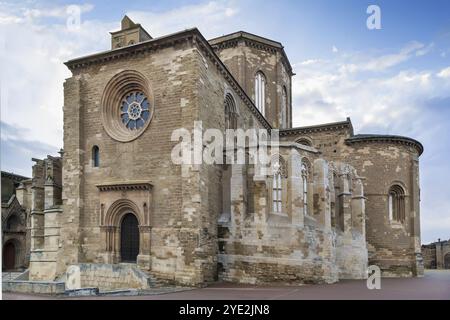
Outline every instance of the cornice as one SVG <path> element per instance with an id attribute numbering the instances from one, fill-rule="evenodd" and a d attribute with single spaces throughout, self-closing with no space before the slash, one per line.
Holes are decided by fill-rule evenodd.
<path id="1" fill-rule="evenodd" d="M 132 45 L 98 53 L 70 60 L 64 63 L 72 72 L 78 69 L 94 65 L 115 60 L 159 50 L 165 48 L 173 46 L 173 45 L 188 41 L 192 39 L 196 31 L 200 32 L 196 29 L 188 29 L 183 31 L 171 34 L 163 37 L 155 38 Z"/>
<path id="2" fill-rule="evenodd" d="M 16 174 L 4 171 L 1 171 L 1 176 L 7 178 L 11 179 L 16 182 L 21 182 L 21 181 L 30 179 L 30 178 Z"/>
<path id="3" fill-rule="evenodd" d="M 235 33 L 212 39 L 208 41 L 212 47 L 215 51 L 219 51 L 228 48 L 237 47 L 240 41 L 244 41 L 245 45 L 251 47 L 268 52 L 273 54 L 277 52 L 280 52 L 282 56 L 282 62 L 286 69 L 290 74 L 291 76 L 296 74 L 293 73 L 293 69 L 285 52 L 284 48 L 281 43 L 268 39 L 246 32 L 241 31 Z"/>
<path id="4" fill-rule="evenodd" d="M 285 136 L 289 136 L 301 134 L 305 134 L 326 131 L 335 131 L 343 129 L 349 129 L 353 133 L 353 127 L 349 118 L 345 121 L 318 125 L 301 127 L 285 129 L 281 129 L 279 132 L 280 137 Z"/>
<path id="5" fill-rule="evenodd" d="M 349 138 L 345 140 L 346 144 L 349 145 L 360 143 L 369 143 L 373 142 L 378 143 L 393 143 L 411 147 L 415 148 L 418 152 L 419 156 L 423 154 L 424 148 L 422 144 L 418 141 L 414 139 L 406 137 L 401 136 L 389 135 L 375 135 L 365 134 L 367 135 L 361 134 L 363 135 L 356 135 Z"/>
<path id="6" fill-rule="evenodd" d="M 137 190 L 151 190 L 153 186 L 152 185 L 151 183 L 147 182 L 127 182 L 125 183 L 110 183 L 98 185 L 97 186 L 100 192 L 109 191 L 118 191 Z"/>

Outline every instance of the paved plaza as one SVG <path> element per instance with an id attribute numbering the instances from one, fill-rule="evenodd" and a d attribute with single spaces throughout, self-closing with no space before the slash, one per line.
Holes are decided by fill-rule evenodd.
<path id="1" fill-rule="evenodd" d="M 290 287 L 272 286 L 263 287 L 229 284 L 215 284 L 205 288 L 167 293 L 157 294 L 133 296 L 110 296 L 80 297 L 74 298 L 7 293 L 3 293 L 3 299 L 8 300 L 43 299 L 125 299 L 148 300 L 244 300 L 286 300 L 331 299 L 362 299 L 366 300 L 393 299 L 425 299 L 450 300 L 450 270 L 427 270 L 423 278 L 382 278 L 380 290 L 368 290 L 365 281 L 359 280 L 343 280 L 336 284 L 324 285 L 310 285 Z"/>

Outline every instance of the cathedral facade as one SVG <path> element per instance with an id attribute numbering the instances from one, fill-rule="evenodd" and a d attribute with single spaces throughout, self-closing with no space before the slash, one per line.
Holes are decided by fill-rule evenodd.
<path id="1" fill-rule="evenodd" d="M 31 218 L 30 280 L 53 280 L 62 278 L 68 269 L 78 266 L 133 265 L 156 278 L 188 285 L 199 285 L 217 280 L 246 283 L 331 283 L 343 279 L 361 279 L 366 277 L 368 265 L 377 265 L 385 276 L 420 276 L 423 272 L 420 237 L 420 210 L 419 157 L 423 151 L 422 145 L 413 139 L 398 136 L 354 134 L 350 119 L 341 122 L 298 128 L 292 128 L 292 68 L 282 45 L 278 42 L 245 32 L 238 32 L 207 41 L 196 28 L 154 39 L 138 24 L 124 17 L 121 30 L 111 33 L 111 50 L 65 62 L 73 75 L 64 82 L 64 148 L 59 156 L 36 161 L 29 198 Z M 264 130 L 279 137 L 275 152 L 271 152 L 271 160 L 263 169 L 260 164 L 199 163 L 177 164 L 172 161 L 174 149 L 180 142 L 173 134 L 182 128 L 191 133 L 200 121 L 203 130 L 215 129 L 225 133 L 226 129 Z"/>

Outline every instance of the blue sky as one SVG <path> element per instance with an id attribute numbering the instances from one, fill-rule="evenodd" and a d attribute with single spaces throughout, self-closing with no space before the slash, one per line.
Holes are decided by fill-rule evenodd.
<path id="1" fill-rule="evenodd" d="M 141 24 L 155 37 L 197 26 L 207 39 L 240 30 L 248 31 L 282 42 L 296 73 L 293 84 L 294 125 L 299 126 L 341 120 L 351 117 L 357 133 L 380 133 L 405 135 L 419 140 L 425 145 L 425 154 L 421 157 L 422 211 L 422 242 L 427 242 L 450 238 L 450 193 L 447 187 L 450 180 L 449 160 L 450 151 L 450 0 L 421 1 L 371 1 L 357 0 L 335 1 L 263 1 L 259 0 L 177 1 L 6 1 L 0 0 L 1 169 L 25 175 L 31 175 L 31 158 L 55 154 L 62 146 L 62 127 L 63 81 L 71 74 L 62 63 L 72 58 L 109 49 L 110 45 L 109 31 L 117 30 L 124 13 Z M 366 26 L 367 6 L 377 4 L 381 10 L 381 30 L 369 30 Z M 78 4 L 82 12 L 80 29 L 72 30 L 67 29 L 67 5 Z"/>

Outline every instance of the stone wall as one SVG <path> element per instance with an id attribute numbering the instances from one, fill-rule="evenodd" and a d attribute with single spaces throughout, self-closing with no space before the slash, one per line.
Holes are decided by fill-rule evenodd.
<path id="1" fill-rule="evenodd" d="M 378 265 L 382 270 L 384 276 L 410 276 L 423 274 L 422 260 L 420 246 L 419 159 L 418 149 L 406 138 L 392 139 L 385 137 L 377 141 L 371 140 L 354 140 L 353 129 L 351 122 L 348 118 L 347 121 L 319 126 L 305 127 L 280 133 L 284 141 L 309 141 L 311 145 L 320 150 L 326 159 L 348 163 L 355 168 L 360 176 L 364 178 L 363 185 L 367 199 L 366 206 L 366 235 L 369 252 L 369 264 Z M 405 192 L 405 213 L 406 217 L 404 223 L 398 223 L 389 219 L 388 204 L 388 197 L 389 189 L 394 185 L 400 185 Z M 359 141 L 349 145 L 348 141 Z"/>
<path id="2" fill-rule="evenodd" d="M 431 244 L 429 245 L 422 245 L 422 251 L 424 267 L 426 269 L 437 269 L 436 248 L 435 244 Z"/>
<path id="3" fill-rule="evenodd" d="M 253 175 L 253 194 L 246 194 L 245 175 L 249 173 L 237 166 L 232 169 L 231 190 L 232 215 L 230 221 L 219 221 L 219 275 L 221 280 L 253 284 L 272 283 L 296 284 L 301 283 L 334 283 L 340 278 L 360 279 L 366 277 L 367 253 L 364 234 L 364 202 L 362 189 L 347 192 L 349 196 L 343 205 L 346 209 L 343 231 L 337 236 L 331 220 L 332 195 L 330 186 L 334 184 L 329 163 L 322 159 L 310 148 L 295 144 L 290 147 L 283 145 L 280 149 L 280 153 L 284 158 L 288 168 L 283 187 L 284 208 L 282 212 L 273 212 L 272 207 L 272 180 L 269 169 L 267 175 Z M 301 163 L 305 160 L 312 164 L 308 186 L 308 209 L 306 215 L 304 209 Z M 247 211 L 245 200 L 252 197 L 254 202 L 254 211 Z"/>
<path id="4" fill-rule="evenodd" d="M 424 267 L 430 269 L 450 269 L 450 240 L 442 241 L 439 239 L 438 241 L 427 245 L 422 245 L 422 253 L 423 257 Z"/>
<path id="5" fill-rule="evenodd" d="M 124 289 L 140 289 L 142 290 L 150 288 L 150 277 L 133 265 L 119 264 L 114 265 L 108 264 L 78 264 L 76 265 L 69 266 L 66 273 L 66 290 L 74 290 L 84 288 L 97 288 L 101 291 Z"/>
<path id="6" fill-rule="evenodd" d="M 421 264 L 420 219 L 419 194 L 418 152 L 415 148 L 389 142 L 379 143 L 368 143 L 354 144 L 342 150 L 342 158 L 356 168 L 361 176 L 365 177 L 364 184 L 365 194 L 367 198 L 366 212 L 367 216 L 366 233 L 369 252 L 369 263 L 379 266 L 385 276 L 410 276 L 423 274 L 423 268 Z M 393 185 L 400 185 L 405 192 L 404 202 L 405 220 L 400 223 L 389 217 L 388 192 Z"/>

